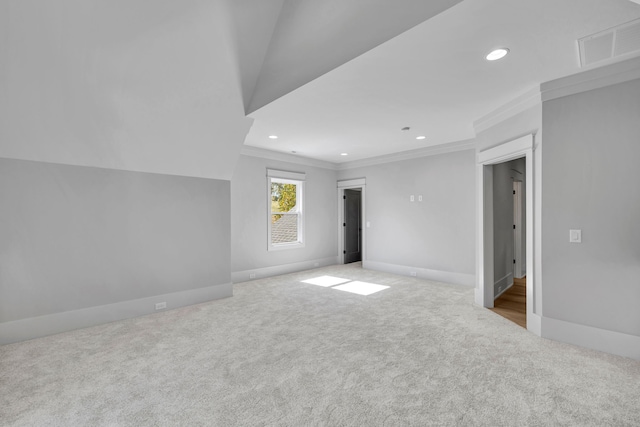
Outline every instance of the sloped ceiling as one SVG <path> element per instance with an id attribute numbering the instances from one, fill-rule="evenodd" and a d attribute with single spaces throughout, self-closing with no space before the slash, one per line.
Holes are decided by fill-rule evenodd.
<path id="1" fill-rule="evenodd" d="M 22 0 L 0 2 L 0 44 L 2 63 L 0 70 L 0 147 L 1 157 L 139 171 L 223 179 L 230 179 L 253 118 L 247 117 L 245 112 L 263 106 L 456 3 L 461 0 L 399 0 L 392 3 L 385 0 L 295 0 Z"/>
<path id="2" fill-rule="evenodd" d="M 418 24 L 427 20 L 460 2 L 461 0 L 348 0 L 285 0 L 260 71 L 260 75 L 247 110 L 250 113 L 396 36 Z"/>
<path id="3" fill-rule="evenodd" d="M 137 171 L 223 179 L 230 179 L 251 121 L 244 113 L 241 82 L 237 60 L 235 29 L 227 1 L 171 0 L 21 0 L 0 2 L 0 44 L 2 64 L 0 70 L 0 153 L 2 157 Z"/>
<path id="4" fill-rule="evenodd" d="M 465 0 L 352 59 L 251 113 L 255 121 L 244 144 L 256 147 L 336 163 L 341 163 L 471 139 L 476 136 L 474 122 L 517 97 L 530 92 L 544 82 L 629 58 L 629 55 L 581 69 L 577 39 L 640 17 L 640 6 L 628 0 Z M 507 58 L 494 62 L 485 61 L 484 56 L 496 47 L 508 47 L 511 51 Z M 278 140 L 269 139 L 268 135 L 278 135 Z M 410 127 L 410 131 L 400 131 L 404 127 Z"/>
<path id="5" fill-rule="evenodd" d="M 579 71 L 575 39 L 639 17 L 640 6 L 628 0 L 395 0 L 55 0 L 0 1 L 0 157 L 230 180 L 243 144 L 338 163 L 474 137 L 473 121 L 541 82 Z M 489 64 L 482 57 L 495 46 L 511 47 L 511 54 L 499 63 Z M 403 126 L 411 126 L 411 132 L 399 133 Z M 428 137 L 416 143 L 417 133 Z M 279 140 L 267 139 L 277 133 Z"/>

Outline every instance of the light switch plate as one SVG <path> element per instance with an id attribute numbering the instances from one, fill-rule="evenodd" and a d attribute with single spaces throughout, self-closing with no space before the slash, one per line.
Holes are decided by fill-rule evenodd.
<path id="1" fill-rule="evenodd" d="M 581 230 L 576 230 L 572 229 L 571 231 L 570 229 L 570 243 L 581 243 Z"/>

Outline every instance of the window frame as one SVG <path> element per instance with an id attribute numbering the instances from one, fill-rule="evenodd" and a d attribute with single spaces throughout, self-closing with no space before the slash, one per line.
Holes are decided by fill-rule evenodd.
<path id="1" fill-rule="evenodd" d="M 305 198 L 305 185 L 306 173 L 292 172 L 271 169 L 267 169 L 267 235 L 268 251 L 274 251 L 301 248 L 305 247 Z M 271 207 L 272 198 L 271 191 L 272 182 L 296 185 L 296 213 L 290 213 L 272 212 Z M 276 214 L 289 215 L 297 215 L 297 240 L 294 242 L 278 243 L 272 243 L 272 215 Z"/>

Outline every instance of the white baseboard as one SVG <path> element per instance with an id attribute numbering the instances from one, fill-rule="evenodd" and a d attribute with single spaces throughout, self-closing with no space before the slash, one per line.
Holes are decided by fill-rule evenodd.
<path id="1" fill-rule="evenodd" d="M 542 337 L 553 340 L 567 343 L 591 349 L 613 354 L 638 360 L 640 360 L 640 337 L 578 324 L 546 317 L 542 317 Z"/>
<path id="2" fill-rule="evenodd" d="M 513 277 L 513 273 L 511 272 L 499 280 L 494 283 L 494 300 L 500 296 L 513 286 L 514 282 Z M 502 290 L 498 291 L 501 286 Z"/>
<path id="3" fill-rule="evenodd" d="M 541 336 L 541 328 L 542 318 L 538 315 L 534 313 L 530 313 L 532 314 L 527 314 L 527 320 L 526 318 L 527 326 L 527 330 L 532 333 L 538 336 Z"/>
<path id="4" fill-rule="evenodd" d="M 484 293 L 476 286 L 474 290 L 474 300 L 475 304 L 481 307 L 485 306 L 484 305 Z"/>
<path id="5" fill-rule="evenodd" d="M 280 265 L 258 268 L 247 270 L 232 272 L 231 277 L 233 283 L 239 283 L 261 278 L 269 277 L 317 268 L 338 264 L 338 256 L 330 257 Z"/>
<path id="6" fill-rule="evenodd" d="M 427 269 L 415 267 L 384 263 L 375 261 L 363 261 L 363 268 L 372 270 L 385 272 L 400 275 L 420 278 L 440 282 L 469 286 L 474 287 L 476 278 L 474 274 L 458 273 Z M 415 277 L 410 273 L 415 273 Z"/>
<path id="7" fill-rule="evenodd" d="M 75 310 L 13 321 L 0 323 L 0 345 L 8 344 L 74 330 L 150 314 L 169 309 L 177 308 L 232 296 L 233 289 L 231 282 L 208 287 L 172 293 Z M 160 310 L 154 310 L 157 302 L 166 302 L 166 309 Z"/>

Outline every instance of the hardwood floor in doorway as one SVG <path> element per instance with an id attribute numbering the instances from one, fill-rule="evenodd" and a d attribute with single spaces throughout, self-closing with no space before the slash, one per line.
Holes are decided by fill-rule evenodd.
<path id="1" fill-rule="evenodd" d="M 491 310 L 503 317 L 519 325 L 526 329 L 526 277 L 519 279 L 514 279 L 514 285 L 510 288 L 498 298 L 494 302 L 494 306 Z"/>

